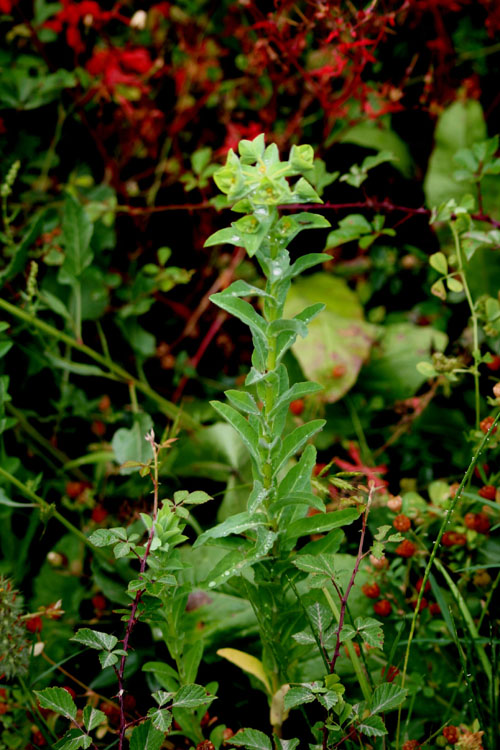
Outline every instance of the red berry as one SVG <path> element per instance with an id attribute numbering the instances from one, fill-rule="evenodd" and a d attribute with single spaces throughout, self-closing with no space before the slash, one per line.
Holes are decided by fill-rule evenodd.
<path id="1" fill-rule="evenodd" d="M 99 420 L 96 420 L 92 422 L 91 426 L 91 430 L 97 437 L 101 437 L 105 434 L 106 430 L 106 426 L 103 422 Z"/>
<path id="2" fill-rule="evenodd" d="M 416 588 L 417 592 L 420 592 L 423 582 L 423 578 L 419 578 L 416 584 Z M 429 581 L 427 581 L 425 586 L 424 593 L 426 593 L 430 590 L 431 586 Z"/>
<path id="3" fill-rule="evenodd" d="M 86 488 L 88 486 L 86 482 L 71 481 L 66 483 L 65 490 L 66 494 L 69 498 L 74 499 L 78 497 Z"/>
<path id="4" fill-rule="evenodd" d="M 346 372 L 346 368 L 345 365 L 340 364 L 335 366 L 332 369 L 331 374 L 333 378 L 339 378 L 343 376 Z"/>
<path id="5" fill-rule="evenodd" d="M 130 694 L 126 694 L 124 698 L 124 707 L 125 711 L 129 712 L 134 710 L 136 706 L 136 700 L 134 696 Z"/>
<path id="6" fill-rule="evenodd" d="M 476 514 L 470 512 L 465 515 L 464 519 L 464 523 L 466 527 L 472 530 L 476 529 L 475 528 L 475 520 Z"/>
<path id="7" fill-rule="evenodd" d="M 429 605 L 429 611 L 432 616 L 441 614 L 441 609 L 437 603 L 434 602 Z"/>
<path id="8" fill-rule="evenodd" d="M 98 409 L 103 412 L 107 411 L 110 407 L 111 405 L 111 401 L 109 396 L 108 395 L 104 395 L 100 400 L 98 405 Z"/>
<path id="9" fill-rule="evenodd" d="M 486 365 L 490 370 L 495 371 L 499 370 L 500 368 L 500 355 L 493 355 L 492 361 L 486 363 Z"/>
<path id="10" fill-rule="evenodd" d="M 408 740 L 403 744 L 402 749 L 403 750 L 417 750 L 421 747 L 420 743 L 416 740 Z"/>
<path id="11" fill-rule="evenodd" d="M 488 475 L 490 471 L 490 466 L 486 463 L 482 464 L 482 469 L 485 475 Z M 479 479 L 481 479 L 481 473 L 478 466 L 476 466 L 474 470 L 474 472 L 475 476 Z"/>
<path id="12" fill-rule="evenodd" d="M 233 730 L 230 728 L 226 728 L 223 732 L 223 744 L 225 744 L 234 734 Z"/>
<path id="13" fill-rule="evenodd" d="M 459 738 L 458 732 L 458 728 L 451 725 L 443 728 L 443 735 L 449 744 L 453 745 L 456 744 Z"/>
<path id="14" fill-rule="evenodd" d="M 362 589 L 363 594 L 369 598 L 373 599 L 377 599 L 380 594 L 380 587 L 376 582 L 371 584 L 363 584 Z"/>
<path id="15" fill-rule="evenodd" d="M 479 496 L 485 499 L 491 500 L 495 500 L 496 494 L 496 487 L 492 485 L 484 485 L 478 492 Z"/>
<path id="16" fill-rule="evenodd" d="M 358 657 L 359 656 L 361 651 L 359 644 L 356 642 L 352 642 L 353 648 Z M 348 650 L 347 647 L 344 647 L 344 650 L 347 657 L 350 658 L 350 655 Z"/>
<path id="17" fill-rule="evenodd" d="M 403 514 L 399 514 L 401 515 L 396 516 L 393 522 L 393 525 L 396 530 L 400 532 L 404 532 L 408 531 L 411 527 L 411 522 L 409 518 Z"/>
<path id="18" fill-rule="evenodd" d="M 427 607 L 428 606 L 428 602 L 426 598 L 422 597 L 420 604 L 419 611 L 421 611 Z M 416 608 L 417 600 L 415 600 L 411 602 L 411 603 L 412 608 L 415 609 Z"/>
<path id="19" fill-rule="evenodd" d="M 204 740 L 196 745 L 196 750 L 215 750 L 215 746 L 213 744 L 210 740 Z"/>
<path id="20" fill-rule="evenodd" d="M 95 610 L 103 610 L 106 608 L 107 602 L 105 598 L 102 594 L 97 594 L 91 600 Z"/>
<path id="21" fill-rule="evenodd" d="M 35 616 L 26 621 L 26 627 L 29 632 L 34 633 L 40 632 L 42 630 L 43 624 L 41 617 Z"/>
<path id="22" fill-rule="evenodd" d="M 465 535 L 461 533 L 454 531 L 449 532 L 445 532 L 442 537 L 442 542 L 444 546 L 448 547 L 459 546 L 463 546 L 466 544 L 467 540 Z"/>
<path id="23" fill-rule="evenodd" d="M 42 747 L 47 745 L 47 742 L 44 737 L 40 730 L 36 730 L 32 735 L 32 742 L 38 747 Z"/>
<path id="24" fill-rule="evenodd" d="M 405 539 L 404 541 L 399 544 L 395 551 L 396 554 L 402 557 L 409 558 L 413 556 L 416 552 L 416 546 L 409 540 Z"/>
<path id="25" fill-rule="evenodd" d="M 94 522 L 100 523 L 108 516 L 108 512 L 100 505 L 97 505 L 92 511 L 91 517 Z"/>
<path id="26" fill-rule="evenodd" d="M 76 698 L 76 694 L 74 690 L 70 687 L 65 685 L 64 687 L 63 685 L 63 689 L 67 691 L 74 700 Z"/>
<path id="27" fill-rule="evenodd" d="M 491 416 L 489 416 L 485 418 L 480 422 L 480 427 L 481 431 L 485 434 L 488 433 L 492 426 L 494 422 L 494 418 Z M 493 434 L 498 431 L 496 426 L 491 433 Z"/>
<path id="28" fill-rule="evenodd" d="M 389 665 L 387 670 L 387 674 L 386 681 L 388 682 L 392 682 L 395 678 L 400 672 L 400 671 L 397 667 L 393 665 Z M 384 677 L 386 670 L 384 666 L 381 671 L 381 676 Z"/>
<path id="29" fill-rule="evenodd" d="M 475 515 L 475 521 L 474 530 L 482 534 L 487 534 L 490 529 L 490 521 L 486 513 L 481 512 L 476 514 Z"/>
<path id="30" fill-rule="evenodd" d="M 374 611 L 377 615 L 382 616 L 387 616 L 391 613 L 392 609 L 391 603 L 386 599 L 382 599 L 374 603 Z"/>
<path id="31" fill-rule="evenodd" d="M 304 403 L 303 399 L 298 399 L 296 400 L 291 402 L 289 406 L 289 409 L 292 414 L 298 416 L 304 411 Z"/>

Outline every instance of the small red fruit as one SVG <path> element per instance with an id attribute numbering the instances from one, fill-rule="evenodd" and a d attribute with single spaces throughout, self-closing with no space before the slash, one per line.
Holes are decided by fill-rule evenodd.
<path id="1" fill-rule="evenodd" d="M 500 369 L 500 355 L 493 355 L 492 359 L 491 361 L 486 363 L 486 366 L 492 371 L 496 371 Z"/>
<path id="2" fill-rule="evenodd" d="M 495 500 L 496 494 L 496 487 L 492 485 L 484 485 L 478 492 L 479 496 L 485 499 L 491 500 Z"/>
<path id="3" fill-rule="evenodd" d="M 42 630 L 43 624 L 41 617 L 35 616 L 26 621 L 26 628 L 29 632 L 33 633 L 37 633 Z"/>
<path id="4" fill-rule="evenodd" d="M 97 437 L 101 437 L 105 434 L 106 430 L 106 426 L 103 422 L 99 420 L 96 420 L 92 422 L 91 426 L 91 430 Z"/>
<path id="5" fill-rule="evenodd" d="M 475 526 L 475 518 L 476 514 L 470 512 L 465 515 L 464 519 L 464 523 L 466 527 L 472 530 L 474 530 Z"/>
<path id="6" fill-rule="evenodd" d="M 482 534 L 487 534 L 490 529 L 490 521 L 486 513 L 481 512 L 476 514 L 475 515 L 475 521 L 474 530 Z"/>
<path id="7" fill-rule="evenodd" d="M 64 685 L 63 688 L 65 690 L 69 693 L 73 700 L 74 699 L 76 698 L 76 694 L 74 690 L 71 687 Z"/>
<path id="8" fill-rule="evenodd" d="M 377 583 L 367 584 L 362 585 L 362 590 L 363 594 L 369 598 L 373 599 L 377 599 L 380 594 L 380 588 Z"/>
<path id="9" fill-rule="evenodd" d="M 429 605 L 429 611 L 432 616 L 441 614 L 441 609 L 437 603 L 434 602 Z"/>
<path id="10" fill-rule="evenodd" d="M 442 542 L 444 546 L 448 547 L 459 546 L 463 546 L 466 544 L 467 540 L 465 535 L 458 532 L 453 531 L 449 532 L 445 532 L 442 537 Z"/>
<path id="11" fill-rule="evenodd" d="M 421 611 L 426 608 L 427 608 L 428 604 L 427 598 L 423 597 L 422 598 L 420 604 L 419 611 Z M 412 608 L 415 609 L 416 608 L 417 600 L 415 600 L 411 602 L 411 603 Z"/>
<path id="12" fill-rule="evenodd" d="M 293 415 L 298 416 L 304 411 L 304 403 L 303 399 L 298 399 L 296 400 L 291 402 L 289 406 L 289 410 Z"/>
<path id="13" fill-rule="evenodd" d="M 395 551 L 396 554 L 402 557 L 409 558 L 413 556 L 416 552 L 416 546 L 409 540 L 405 539 L 404 541 L 399 544 Z"/>
<path id="14" fill-rule="evenodd" d="M 408 531 L 411 527 L 411 521 L 405 514 L 401 514 L 396 516 L 393 522 L 393 525 L 396 530 L 400 532 L 404 532 Z"/>
<path id="15" fill-rule="evenodd" d="M 333 378 L 339 378 L 343 376 L 346 372 L 346 369 L 345 365 L 340 364 L 333 367 L 331 373 Z"/>
<path id="16" fill-rule="evenodd" d="M 92 511 L 91 517 L 93 521 L 97 523 L 101 523 L 108 516 L 108 512 L 101 505 L 97 505 Z"/>
<path id="17" fill-rule="evenodd" d="M 382 599 L 374 603 L 374 612 L 378 615 L 383 617 L 387 616 L 391 613 L 392 609 L 391 603 L 386 599 Z"/>
<path id="18" fill-rule="evenodd" d="M 453 745 L 456 744 L 459 738 L 458 731 L 458 727 L 451 725 L 443 728 L 443 735 L 449 744 Z"/>
<path id="19" fill-rule="evenodd" d="M 77 498 L 86 488 L 89 485 L 85 482 L 71 481 L 66 483 L 65 490 L 66 495 L 70 498 L 73 499 Z"/>
<path id="20" fill-rule="evenodd" d="M 111 401 L 109 396 L 108 395 L 104 395 L 100 400 L 98 404 L 98 409 L 102 412 L 108 411 L 111 405 Z"/>
<path id="21" fill-rule="evenodd" d="M 492 426 L 494 422 L 494 418 L 491 416 L 489 416 L 485 418 L 480 422 L 480 427 L 481 431 L 485 434 L 488 433 Z M 496 426 L 491 433 L 493 434 L 498 431 Z"/>
<path id="22" fill-rule="evenodd" d="M 129 712 L 134 710 L 136 707 L 136 700 L 134 696 L 130 694 L 127 694 L 124 698 L 124 707 L 125 711 Z"/>
<path id="23" fill-rule="evenodd" d="M 42 747 L 47 745 L 47 742 L 44 737 L 40 730 L 36 730 L 32 735 L 31 739 L 34 744 L 38 747 Z"/>
<path id="24" fill-rule="evenodd" d="M 417 750 L 421 747 L 420 743 L 416 740 L 408 740 L 403 744 L 402 749 L 403 750 Z"/>
<path id="25" fill-rule="evenodd" d="M 423 578 L 421 578 L 417 581 L 416 586 L 417 593 L 418 592 L 420 592 L 423 582 Z M 424 593 L 426 593 L 430 590 L 431 586 L 429 581 L 427 581 L 425 586 Z"/>
<path id="26" fill-rule="evenodd" d="M 352 642 L 353 648 L 358 657 L 360 655 L 361 651 L 359 644 L 356 642 Z M 348 658 L 350 658 L 350 655 L 348 650 L 346 646 L 344 648 L 345 653 Z"/>
<path id="27" fill-rule="evenodd" d="M 234 737 L 234 733 L 232 729 L 228 727 L 229 728 L 224 729 L 223 734 L 223 744 L 225 744 L 233 735 Z"/>
<path id="28" fill-rule="evenodd" d="M 105 598 L 102 594 L 97 594 L 91 600 L 95 610 L 100 611 L 104 610 L 106 608 L 107 602 Z"/>

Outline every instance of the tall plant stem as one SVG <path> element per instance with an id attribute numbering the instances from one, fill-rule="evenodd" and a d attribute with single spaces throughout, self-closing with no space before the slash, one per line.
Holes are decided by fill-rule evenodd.
<path id="1" fill-rule="evenodd" d="M 479 370 L 478 368 L 480 356 L 479 337 L 478 320 L 473 299 L 468 284 L 464 265 L 461 245 L 458 231 L 454 221 L 450 223 L 454 239 L 459 271 L 464 290 L 471 314 L 473 329 L 473 353 L 474 365 L 473 369 L 475 400 L 475 412 L 476 428 L 479 428 L 480 418 L 480 400 L 479 377 Z"/>
<path id="2" fill-rule="evenodd" d="M 410 651 L 420 610 L 420 605 L 425 592 L 426 584 L 428 579 L 438 551 L 444 531 L 460 499 L 465 487 L 472 475 L 475 467 L 488 441 L 500 418 L 500 412 L 499 412 L 490 428 L 483 438 L 476 453 L 473 457 L 469 466 L 449 507 L 446 512 L 444 517 L 424 572 L 421 588 L 418 594 L 413 616 L 411 622 L 409 635 L 405 653 L 401 681 L 402 688 L 404 687 L 407 671 Z M 402 713 L 402 705 L 398 710 L 398 714 L 396 736 L 396 750 L 400 750 L 401 717 Z"/>
<path id="3" fill-rule="evenodd" d="M 86 345 L 38 318 L 34 315 L 5 301 L 0 298 L 0 308 L 59 341 L 64 343 L 68 346 L 79 351 L 108 369 L 111 375 L 124 382 L 133 384 L 137 390 L 155 402 L 161 412 L 172 419 L 179 418 L 181 424 L 184 428 L 193 430 L 201 427 L 198 422 L 169 401 L 161 396 L 147 383 L 137 378 L 109 358 L 102 355 Z M 108 376 L 104 372 L 102 376 Z"/>

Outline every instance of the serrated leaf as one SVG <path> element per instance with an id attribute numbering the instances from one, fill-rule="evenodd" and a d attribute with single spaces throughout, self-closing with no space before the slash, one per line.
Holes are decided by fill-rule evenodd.
<path id="1" fill-rule="evenodd" d="M 376 687 L 373 694 L 370 704 L 370 710 L 372 714 L 375 714 L 392 710 L 399 707 L 403 702 L 408 694 L 407 690 L 402 688 L 395 684 L 386 682 Z"/>
<path id="2" fill-rule="evenodd" d="M 274 737 L 276 748 L 276 750 L 294 750 L 299 744 L 299 739 L 295 738 L 287 740 L 280 738 L 275 735 Z"/>
<path id="3" fill-rule="evenodd" d="M 55 687 L 51 688 L 47 688 L 41 691 L 35 691 L 40 707 L 54 711 L 68 718 L 75 719 L 77 710 L 76 706 L 69 692 L 62 688 Z"/>
<path id="4" fill-rule="evenodd" d="M 317 602 L 308 608 L 307 609 L 308 615 L 315 629 L 318 634 L 324 634 L 332 623 L 333 616 L 329 608 Z"/>
<path id="5" fill-rule="evenodd" d="M 113 652 L 102 651 L 98 655 L 102 670 L 107 667 L 112 666 L 117 663 L 119 659 L 118 655 Z"/>
<path id="6" fill-rule="evenodd" d="M 72 195 L 68 194 L 65 199 L 62 226 L 62 236 L 65 252 L 65 257 L 62 268 L 70 277 L 78 278 L 86 267 L 92 262 L 93 254 L 90 248 L 90 241 L 93 231 L 93 225 L 83 207 Z"/>
<path id="7" fill-rule="evenodd" d="M 53 747 L 53 750 L 78 750 L 79 748 L 88 749 L 92 743 L 92 738 L 83 733 L 79 729 L 73 728 L 66 733 Z"/>
<path id="8" fill-rule="evenodd" d="M 106 716 L 103 711 L 97 709 L 90 705 L 86 705 L 83 711 L 83 720 L 85 728 L 89 732 L 98 726 L 106 721 Z"/>
<path id="9" fill-rule="evenodd" d="M 209 402 L 213 408 L 236 430 L 255 461 L 259 462 L 258 447 L 258 435 L 245 418 L 234 409 L 228 405 L 215 401 Z"/>
<path id="10" fill-rule="evenodd" d="M 371 716 L 356 724 L 356 729 L 365 736 L 373 737 L 386 735 L 388 732 L 380 716 Z"/>
<path id="11" fill-rule="evenodd" d="M 175 695 L 172 702 L 172 707 L 187 708 L 197 708 L 201 706 L 209 705 L 216 697 L 208 694 L 204 687 L 196 684 L 189 684 L 180 688 Z"/>
<path id="12" fill-rule="evenodd" d="M 160 750 L 164 739 L 164 732 L 156 729 L 153 725 L 150 719 L 135 727 L 132 733 L 130 740 L 129 750 Z"/>
<path id="13" fill-rule="evenodd" d="M 313 574 L 319 574 L 328 576 L 330 578 L 334 576 L 335 572 L 335 564 L 334 566 L 335 556 L 332 554 L 328 555 L 320 554 L 316 556 L 307 554 L 297 556 L 299 557 L 292 561 L 295 566 L 301 570 Z"/>
<path id="14" fill-rule="evenodd" d="M 270 740 L 263 732 L 253 729 L 242 729 L 235 734 L 231 739 L 231 745 L 244 746 L 248 750 L 272 750 L 272 746 Z"/>
<path id="15" fill-rule="evenodd" d="M 272 694 L 271 684 L 261 661 L 253 656 L 237 649 L 231 648 L 224 648 L 217 651 L 218 655 L 226 659 L 237 666 L 241 669 L 251 674 L 263 683 L 268 693 Z"/>
<path id="16" fill-rule="evenodd" d="M 147 715 L 151 720 L 155 728 L 160 731 L 164 733 L 168 732 L 171 726 L 172 722 L 172 713 L 167 709 L 156 708 L 152 708 L 148 711 Z"/>
<path id="17" fill-rule="evenodd" d="M 339 702 L 340 698 L 339 693 L 329 689 L 326 693 L 317 695 L 318 700 L 328 711 L 335 705 Z"/>
<path id="18" fill-rule="evenodd" d="M 300 705 L 313 702 L 317 697 L 308 689 L 304 687 L 291 687 L 284 696 L 284 707 L 286 710 L 290 710 Z"/>
<path id="19" fill-rule="evenodd" d="M 110 651 L 115 647 L 119 640 L 113 635 L 85 628 L 78 630 L 74 636 L 70 638 L 71 641 L 75 641 L 94 649 Z"/>

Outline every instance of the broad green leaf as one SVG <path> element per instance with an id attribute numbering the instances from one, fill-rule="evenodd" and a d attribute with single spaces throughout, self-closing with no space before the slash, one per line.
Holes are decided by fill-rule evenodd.
<path id="1" fill-rule="evenodd" d="M 299 275 L 309 268 L 319 264 L 324 263 L 331 259 L 331 256 L 325 253 L 310 253 L 304 256 L 300 256 L 290 268 L 289 274 L 291 278 L 293 278 Z"/>
<path id="2" fill-rule="evenodd" d="M 390 119 L 389 115 L 369 121 L 362 122 L 346 130 L 340 138 L 340 142 L 352 143 L 363 147 L 380 151 L 386 150 L 392 152 L 397 159 L 393 165 L 406 177 L 412 177 L 414 166 L 409 147 L 391 128 Z"/>
<path id="3" fill-rule="evenodd" d="M 380 716 L 371 716 L 363 720 L 356 724 L 357 730 L 364 735 L 371 737 L 376 737 L 386 735 L 388 732 Z"/>
<path id="4" fill-rule="evenodd" d="M 443 351 L 447 344 L 448 338 L 446 334 L 429 326 L 419 326 L 409 323 L 397 323 L 386 326 L 377 346 L 373 351 L 369 364 L 364 367 L 361 378 L 361 387 L 367 389 L 369 393 L 375 393 L 386 397 L 392 404 L 397 399 L 404 399 L 413 395 L 429 376 L 422 374 L 416 367 L 424 359 L 431 365 L 431 351 Z"/>
<path id="5" fill-rule="evenodd" d="M 253 488 L 248 499 L 247 509 L 249 514 L 253 514 L 258 508 L 266 498 L 269 493 L 269 490 L 266 490 L 263 485 L 259 480 L 255 480 Z"/>
<path id="6" fill-rule="evenodd" d="M 277 495 L 278 500 L 284 498 L 288 495 L 298 492 L 311 492 L 311 475 L 316 462 L 316 448 L 312 445 L 308 445 L 304 450 L 298 463 L 289 470 L 278 486 Z"/>
<path id="7" fill-rule="evenodd" d="M 102 670 L 107 667 L 112 666 L 118 662 L 119 657 L 116 653 L 112 652 L 103 651 L 98 654 Z"/>
<path id="8" fill-rule="evenodd" d="M 48 688 L 41 691 L 34 691 L 39 703 L 40 707 L 51 710 L 68 718 L 75 719 L 77 710 L 76 706 L 69 692 L 63 688 L 54 687 Z"/>
<path id="9" fill-rule="evenodd" d="M 203 491 L 195 491 L 188 494 L 187 498 L 184 499 L 184 504 L 193 505 L 198 505 L 203 504 L 212 500 L 212 497 Z"/>
<path id="10" fill-rule="evenodd" d="M 304 505 L 315 508 L 321 512 L 325 512 L 325 503 L 321 498 L 309 492 L 297 492 L 286 495 L 271 504 L 270 509 L 275 512 L 277 509 L 294 505 Z"/>
<path id="11" fill-rule="evenodd" d="M 331 579 L 335 574 L 335 555 L 320 554 L 316 556 L 307 554 L 297 556 L 292 562 L 295 566 L 306 573 L 325 575 Z"/>
<path id="12" fill-rule="evenodd" d="M 329 248 L 337 247 L 351 241 L 357 240 L 364 235 L 373 233 L 373 227 L 362 214 L 352 214 L 339 221 L 339 227 L 329 233 L 326 242 L 326 247 Z"/>
<path id="13" fill-rule="evenodd" d="M 259 461 L 258 446 L 258 435 L 246 419 L 242 416 L 233 408 L 220 402 L 214 401 L 209 402 L 213 408 L 237 431 L 243 442 L 252 456 L 257 462 Z"/>
<path id="14" fill-rule="evenodd" d="M 392 683 L 385 682 L 375 688 L 370 705 L 370 710 L 372 714 L 390 711 L 400 706 L 406 698 L 408 691 Z"/>
<path id="15" fill-rule="evenodd" d="M 429 261 L 430 265 L 442 275 L 446 275 L 448 271 L 448 262 L 446 257 L 444 253 L 440 252 L 436 252 L 429 257 Z"/>
<path id="16" fill-rule="evenodd" d="M 196 708 L 210 704 L 215 698 L 215 696 L 208 694 L 204 687 L 196 684 L 189 684 L 180 688 L 173 698 L 172 707 L 187 708 Z"/>
<path id="17" fill-rule="evenodd" d="M 92 738 L 78 729 L 74 728 L 66 733 L 53 747 L 53 750 L 77 750 L 82 747 L 85 750 L 92 744 Z"/>
<path id="18" fill-rule="evenodd" d="M 74 636 L 70 638 L 71 641 L 75 641 L 94 649 L 110 651 L 115 647 L 118 642 L 118 638 L 113 635 L 93 630 L 86 628 L 78 630 Z"/>
<path id="19" fill-rule="evenodd" d="M 340 699 L 339 693 L 332 690 L 330 690 L 323 694 L 318 694 L 317 697 L 318 701 L 329 711 L 332 707 L 338 703 Z"/>
<path id="20" fill-rule="evenodd" d="M 217 650 L 218 655 L 226 659 L 237 666 L 241 669 L 251 674 L 264 684 L 267 692 L 271 695 L 272 691 L 271 685 L 268 677 L 260 660 L 253 656 L 237 649 L 231 648 L 225 648 Z"/>
<path id="21" fill-rule="evenodd" d="M 284 707 L 286 710 L 290 710 L 296 707 L 304 704 L 313 702 L 316 698 L 316 697 L 308 688 L 300 686 L 302 687 L 291 687 L 284 696 Z"/>
<path id="22" fill-rule="evenodd" d="M 352 508 L 349 508 L 329 513 L 319 514 L 296 521 L 290 524 L 284 532 L 284 535 L 287 542 L 303 536 L 319 533 L 323 533 L 332 529 L 348 525 L 358 518 L 359 514 L 358 510 Z"/>
<path id="23" fill-rule="evenodd" d="M 297 453 L 310 438 L 324 427 L 327 421 L 319 419 L 307 423 L 296 428 L 288 435 L 284 439 L 279 453 L 276 458 L 276 466 L 275 471 L 277 472 L 285 465 L 287 461 Z"/>
<path id="24" fill-rule="evenodd" d="M 225 291 L 210 296 L 210 301 L 222 309 L 229 313 L 254 330 L 258 331 L 262 336 L 266 336 L 266 323 L 263 317 L 253 308 L 251 304 L 236 296 L 232 296 Z"/>
<path id="25" fill-rule="evenodd" d="M 246 530 L 256 528 L 256 527 L 266 525 L 267 521 L 264 513 L 256 514 L 245 511 L 230 517 L 220 524 L 202 533 L 196 540 L 192 547 L 196 548 L 208 540 L 226 537 L 233 534 L 239 534 Z"/>
<path id="26" fill-rule="evenodd" d="M 318 602 L 316 602 L 307 608 L 308 615 L 317 634 L 325 634 L 332 622 L 333 618 L 331 610 Z"/>
<path id="27" fill-rule="evenodd" d="M 284 404 L 288 405 L 293 401 L 318 392 L 324 388 L 320 385 L 312 382 L 303 382 L 295 384 L 284 393 L 281 395 L 273 408 L 268 415 L 271 420 L 274 416 Z"/>
<path id="28" fill-rule="evenodd" d="M 160 750 L 165 736 L 163 731 L 158 731 L 153 725 L 150 719 L 135 727 L 131 735 L 129 749 L 132 750 Z"/>
<path id="29" fill-rule="evenodd" d="M 365 642 L 372 647 L 383 648 L 384 638 L 383 631 L 381 623 L 373 618 L 356 617 L 354 624 L 354 628 L 346 624 L 342 631 L 342 641 L 352 640 L 356 635 L 360 635 Z"/>
<path id="30" fill-rule="evenodd" d="M 295 750 L 299 744 L 299 739 L 294 738 L 287 740 L 280 738 L 275 735 L 274 738 L 276 746 L 276 750 Z"/>
<path id="31" fill-rule="evenodd" d="M 178 689 L 179 679 L 178 673 L 169 665 L 164 662 L 148 662 L 142 666 L 142 671 L 147 672 L 152 672 L 157 680 L 165 689 L 173 694 Z M 158 691 L 155 695 L 163 695 L 162 691 Z M 165 699 L 161 705 L 167 701 Z"/>
<path id="32" fill-rule="evenodd" d="M 308 336 L 304 339 L 297 339 L 293 345 L 292 350 L 306 376 L 312 381 L 318 381 L 324 388 L 320 399 L 331 403 L 336 401 L 344 395 L 356 381 L 363 362 L 368 359 L 375 332 L 374 326 L 366 323 L 363 318 L 363 309 L 355 293 L 350 289 L 345 281 L 329 274 L 317 273 L 297 280 L 292 284 L 283 313 L 290 318 L 312 302 L 322 302 L 326 307 L 319 316 L 309 324 Z"/>
<path id="33" fill-rule="evenodd" d="M 134 414 L 134 424 L 130 429 L 126 428 L 119 428 L 114 434 L 111 443 L 115 456 L 116 461 L 121 465 L 129 461 L 131 461 L 147 464 L 153 457 L 151 446 L 144 438 L 150 432 L 153 427 L 153 423 L 151 417 L 144 413 Z M 129 465 L 120 469 L 120 474 L 130 474 L 140 469 L 138 467 Z"/>
<path id="34" fill-rule="evenodd" d="M 458 293 L 463 291 L 463 285 L 461 281 L 453 277 L 450 277 L 446 279 L 447 286 L 450 291 Z"/>
<path id="35" fill-rule="evenodd" d="M 242 729 L 235 734 L 231 739 L 231 745 L 244 746 L 248 750 L 272 750 L 272 746 L 270 740 L 263 732 L 253 729 Z"/>
<path id="36" fill-rule="evenodd" d="M 90 241 L 93 231 L 93 225 L 82 205 L 72 195 L 67 194 L 65 198 L 62 228 L 62 235 L 65 253 L 65 258 L 61 269 L 71 277 L 78 278 L 86 267 L 92 262 L 93 254 L 90 248 Z"/>
<path id="37" fill-rule="evenodd" d="M 172 722 L 172 713 L 168 709 L 154 708 L 150 708 L 147 714 L 148 718 L 152 721 L 154 727 L 158 730 L 164 733 L 168 732 L 171 726 Z"/>
<path id="38" fill-rule="evenodd" d="M 97 709 L 90 705 L 86 705 L 83 711 L 83 719 L 84 725 L 88 732 L 92 731 L 95 728 L 106 721 L 106 715 L 102 711 Z"/>

